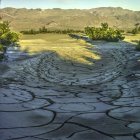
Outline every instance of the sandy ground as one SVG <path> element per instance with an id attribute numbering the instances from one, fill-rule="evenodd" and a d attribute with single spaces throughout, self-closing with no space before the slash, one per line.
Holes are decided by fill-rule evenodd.
<path id="1" fill-rule="evenodd" d="M 13 140 L 17 139 L 22 140 L 115 140 L 140 140 L 140 52 L 136 52 L 132 44 L 124 42 L 115 43 L 111 43 L 96 41 L 98 42 L 92 42 L 95 46 L 94 50 L 101 56 L 100 60 L 91 59 L 90 57 L 84 58 L 93 63 L 92 65 L 85 64 L 63 59 L 55 52 L 49 51 L 37 56 L 25 60 L 15 61 L 1 65 L 0 63 L 0 133 L 0 140 Z"/>

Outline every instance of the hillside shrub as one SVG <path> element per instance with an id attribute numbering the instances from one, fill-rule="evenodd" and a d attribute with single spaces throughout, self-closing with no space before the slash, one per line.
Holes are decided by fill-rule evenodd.
<path id="1" fill-rule="evenodd" d="M 37 30 L 33 29 L 21 31 L 19 31 L 23 34 L 33 34 L 33 35 L 42 33 L 46 34 L 44 33 L 50 33 L 63 34 L 77 33 L 83 33 L 84 31 L 79 30 L 67 29 L 63 30 L 57 29 L 51 30 L 47 29 L 45 26 L 42 27 Z"/>
<path id="2" fill-rule="evenodd" d="M 124 39 L 123 32 L 122 30 L 121 32 L 121 30 L 109 27 L 107 23 L 103 23 L 102 22 L 101 27 L 95 28 L 97 27 L 85 27 L 85 32 L 87 36 L 90 36 L 88 37 L 94 40 L 103 40 L 111 42 L 116 42 L 120 40 L 123 40 Z"/>

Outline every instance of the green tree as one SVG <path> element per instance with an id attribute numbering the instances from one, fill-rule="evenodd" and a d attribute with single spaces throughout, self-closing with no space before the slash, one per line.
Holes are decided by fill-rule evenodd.
<path id="1" fill-rule="evenodd" d="M 5 45 L 9 45 L 18 41 L 19 39 L 19 35 L 17 33 L 9 31 L 9 32 L 4 33 L 1 37 L 1 43 Z"/>
<path id="2" fill-rule="evenodd" d="M 8 21 L 1 21 L 0 24 L 0 51 L 1 51 L 5 52 L 7 47 L 11 44 L 12 44 L 16 43 L 19 39 L 19 34 L 17 34 L 17 33 L 10 30 L 10 26 Z"/>

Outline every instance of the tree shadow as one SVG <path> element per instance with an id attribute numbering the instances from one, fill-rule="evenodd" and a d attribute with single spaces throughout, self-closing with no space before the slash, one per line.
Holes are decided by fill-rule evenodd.
<path id="1" fill-rule="evenodd" d="M 124 43 L 125 44 L 126 42 L 126 45 L 129 45 L 133 47 L 136 47 L 136 44 L 133 43 L 138 43 L 139 41 L 139 39 L 133 39 L 135 40 L 131 39 L 130 42 L 124 40 L 117 42 L 110 42 L 102 40 L 93 40 L 86 36 L 83 36 L 75 34 L 69 34 L 70 37 L 74 39 L 78 39 L 77 40 L 81 39 L 92 45 L 97 46 L 101 44 L 104 45 L 102 44 L 109 43 L 115 43 L 113 44 Z M 90 47 L 86 47 L 90 50 L 93 48 Z M 97 54 L 99 53 L 98 51 Z M 134 36 L 133 34 L 132 36 Z M 96 51 L 95 52 L 96 54 Z"/>
<path id="2" fill-rule="evenodd" d="M 55 51 L 47 50 L 43 50 L 38 53 L 35 53 L 31 55 L 27 52 L 29 52 L 29 47 L 27 47 L 23 50 L 21 51 L 20 49 L 22 55 L 18 58 L 17 57 L 16 61 L 27 60 L 34 57 L 38 57 L 38 56 L 46 54 L 51 53 L 55 54 L 56 60 L 61 59 L 59 60 L 63 62 L 63 65 L 69 63 L 71 63 L 72 66 L 75 66 L 86 67 L 90 69 L 93 69 L 93 67 L 96 67 L 97 62 L 99 62 L 101 67 L 104 65 L 109 65 L 103 62 L 102 64 L 101 60 L 102 62 L 102 54 L 98 48 L 99 46 L 100 48 L 100 45 L 104 46 L 104 44 L 112 43 L 115 47 L 116 44 L 122 43 L 127 46 L 127 45 L 129 46 L 133 46 L 132 49 L 132 50 L 136 50 L 134 49 L 135 45 L 134 44 L 129 42 L 123 41 L 116 43 L 112 42 L 100 41 L 96 41 L 92 40 L 85 36 L 82 36 L 74 34 L 69 34 L 70 37 L 74 39 L 80 40 L 84 40 L 87 44 L 86 45 L 86 51 L 87 49 L 90 53 L 89 57 L 88 55 L 86 55 L 82 54 L 80 59 L 84 60 L 85 61 L 89 63 L 84 63 L 76 60 L 65 57 L 62 56 L 62 55 Z M 90 56 L 90 55 L 94 55 L 93 54 L 101 57 L 99 58 L 101 59 L 97 59 L 95 58 Z M 137 42 L 137 40 L 133 40 L 133 42 Z M 117 49 L 118 49 L 117 45 L 116 48 Z M 100 49 L 104 49 L 103 47 Z M 79 55 L 78 53 L 77 55 Z"/>

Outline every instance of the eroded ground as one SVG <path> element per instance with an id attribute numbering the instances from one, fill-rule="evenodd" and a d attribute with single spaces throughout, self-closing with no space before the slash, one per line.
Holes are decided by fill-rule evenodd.
<path id="1" fill-rule="evenodd" d="M 140 59 L 140 53 L 135 51 L 131 43 L 122 42 L 118 43 L 96 42 L 92 42 L 95 47 L 87 47 L 90 51 L 96 53 L 101 59 L 96 59 L 93 57 L 84 57 L 84 59 L 91 63 L 84 63 L 80 61 L 67 60 L 55 51 L 49 51 L 31 58 L 23 60 L 10 62 L 2 66 L 5 68 L 0 76 L 0 140 L 13 140 L 17 139 L 22 140 L 95 140 L 140 140 Z"/>

